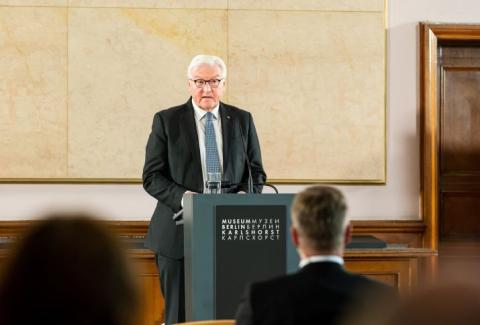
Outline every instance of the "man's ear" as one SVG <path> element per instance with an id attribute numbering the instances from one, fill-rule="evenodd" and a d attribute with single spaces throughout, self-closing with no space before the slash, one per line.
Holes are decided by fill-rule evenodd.
<path id="1" fill-rule="evenodd" d="M 299 237 L 298 230 L 292 225 L 290 228 L 290 232 L 293 244 L 297 247 L 299 246 Z"/>
<path id="2" fill-rule="evenodd" d="M 344 246 L 346 246 L 351 241 L 353 233 L 353 226 L 351 222 L 349 222 L 345 229 L 344 236 Z"/>

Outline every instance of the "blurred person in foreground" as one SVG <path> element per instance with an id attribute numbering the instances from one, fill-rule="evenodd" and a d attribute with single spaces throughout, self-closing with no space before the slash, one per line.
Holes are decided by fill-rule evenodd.
<path id="1" fill-rule="evenodd" d="M 436 283 L 430 284 L 425 287 L 418 288 L 410 295 L 402 297 L 404 298 L 395 304 L 388 304 L 382 303 L 371 306 L 362 310 L 358 310 L 346 321 L 340 325 L 423 325 L 427 324 L 444 325 L 475 325 L 480 324 L 480 287 L 475 283 L 470 283 L 467 281 L 453 282 L 448 279 L 446 283 Z"/>
<path id="2" fill-rule="evenodd" d="M 411 295 L 405 296 L 401 302 L 386 308 L 381 308 L 381 313 L 374 317 L 370 311 L 366 311 L 362 314 L 356 316 L 350 324 L 361 325 L 421 325 L 425 324 L 446 325 L 472 325 L 480 324 L 480 281 L 478 276 L 480 269 L 480 265 L 475 257 L 471 253 L 468 246 L 463 256 L 447 257 L 443 256 L 439 264 L 438 272 L 434 277 L 422 280 Z"/>
<path id="3" fill-rule="evenodd" d="M 297 273 L 249 285 L 237 311 L 236 318 L 238 325 L 325 324 L 337 324 L 361 303 L 374 303 L 373 297 L 395 297 L 393 288 L 365 277 L 347 272 L 344 268 L 343 254 L 345 246 L 351 237 L 352 227 L 346 215 L 347 207 L 345 199 L 341 192 L 331 187 L 313 186 L 297 194 L 292 205 L 292 217 L 291 238 L 301 258 L 300 269 Z"/>
<path id="4" fill-rule="evenodd" d="M 397 308 L 393 308 L 391 316 L 386 318 L 386 322 L 377 322 L 379 318 L 371 319 L 367 324 L 380 325 L 422 325 L 426 324 L 445 325 L 476 325 L 480 324 L 480 286 L 464 283 L 448 283 L 446 284 L 441 284 L 419 290 L 410 297 L 406 297 L 402 303 Z"/>
<path id="5" fill-rule="evenodd" d="M 0 279 L 0 325 L 19 324 L 70 324 L 133 325 L 137 316 L 138 296 L 136 284 L 128 265 L 123 251 L 115 236 L 91 217 L 82 215 L 52 215 L 32 226 L 27 235 L 17 243 Z"/>

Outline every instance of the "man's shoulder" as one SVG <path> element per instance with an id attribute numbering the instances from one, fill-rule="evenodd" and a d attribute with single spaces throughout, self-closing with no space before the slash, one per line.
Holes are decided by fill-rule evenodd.
<path id="1" fill-rule="evenodd" d="M 241 116 L 246 116 L 250 115 L 250 112 L 240 108 L 233 105 L 227 104 L 223 102 L 221 102 L 221 107 L 230 114 L 233 114 Z"/>
<path id="2" fill-rule="evenodd" d="M 342 267 L 338 267 L 332 263 L 314 263 L 316 264 L 294 273 L 277 277 L 252 284 L 251 288 L 253 293 L 272 292 L 289 292 L 290 294 L 306 288 L 323 287 L 335 286 L 338 290 L 357 291 L 361 291 L 365 290 L 375 292 L 393 292 L 395 288 L 376 280 L 374 280 L 362 275 L 349 272 Z"/>
<path id="3" fill-rule="evenodd" d="M 155 115 L 159 115 L 163 117 L 168 117 L 179 114 L 184 112 L 190 107 L 189 102 L 188 100 L 187 102 L 182 104 L 164 109 L 159 110 Z"/>

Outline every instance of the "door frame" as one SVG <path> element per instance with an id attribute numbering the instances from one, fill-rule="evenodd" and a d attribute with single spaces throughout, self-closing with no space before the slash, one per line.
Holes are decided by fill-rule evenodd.
<path id="1" fill-rule="evenodd" d="M 448 24 L 420 23 L 419 27 L 420 35 L 420 141 L 421 172 L 420 193 L 422 219 L 426 226 L 423 238 L 423 247 L 438 250 L 439 233 L 438 180 L 439 146 L 439 105 L 438 72 L 438 41 L 480 41 L 480 25 L 466 24 Z"/>

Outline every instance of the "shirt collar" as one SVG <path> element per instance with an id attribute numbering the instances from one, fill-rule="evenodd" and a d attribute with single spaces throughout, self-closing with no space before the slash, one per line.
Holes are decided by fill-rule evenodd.
<path id="1" fill-rule="evenodd" d="M 342 257 L 335 255 L 315 255 L 302 259 L 300 262 L 299 267 L 302 268 L 311 263 L 324 262 L 331 262 L 336 263 L 340 265 L 344 265 L 344 261 Z"/>
<path id="2" fill-rule="evenodd" d="M 193 98 L 191 99 L 194 110 L 196 120 L 199 121 L 204 117 L 207 112 L 198 106 L 193 99 Z M 213 116 L 214 114 L 215 120 L 218 120 L 219 114 L 219 103 L 212 111 Z"/>

